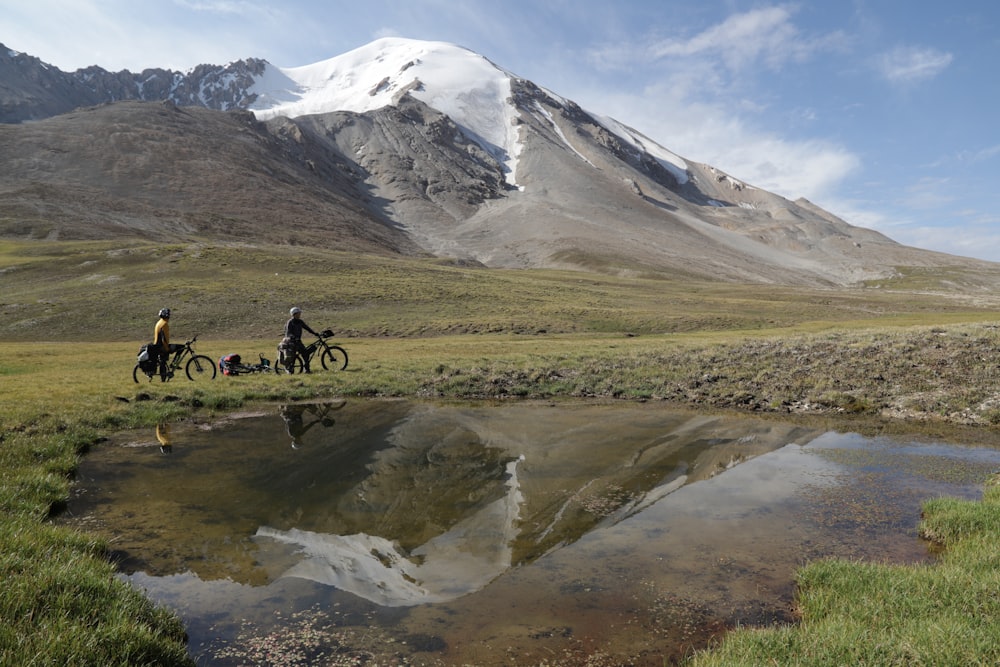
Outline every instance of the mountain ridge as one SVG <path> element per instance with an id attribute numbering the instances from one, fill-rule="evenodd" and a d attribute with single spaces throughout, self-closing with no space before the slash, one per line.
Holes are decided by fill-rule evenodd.
<path id="1" fill-rule="evenodd" d="M 222 66 L 201 65 L 185 75 L 164 70 L 112 74 L 94 67 L 66 75 L 29 56 L 0 48 L 0 148 L 10 159 L 0 181 L 0 233 L 76 237 L 114 233 L 160 238 L 234 233 L 267 242 L 337 244 L 366 251 L 438 255 L 504 268 L 556 267 L 627 273 L 683 273 L 726 280 L 839 286 L 891 275 L 898 266 L 993 265 L 901 245 L 875 231 L 854 226 L 806 201 L 794 202 L 755 187 L 717 169 L 682 158 L 637 131 L 503 70 L 482 56 L 450 44 L 390 38 L 308 67 L 281 69 L 255 58 Z M 137 162 L 162 178 L 135 179 Z M 88 108 L 53 112 L 76 101 Z"/>

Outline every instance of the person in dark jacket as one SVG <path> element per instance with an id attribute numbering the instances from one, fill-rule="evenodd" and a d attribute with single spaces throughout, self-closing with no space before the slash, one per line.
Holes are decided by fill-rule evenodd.
<path id="1" fill-rule="evenodd" d="M 290 308 L 290 318 L 286 323 L 284 333 L 285 337 L 291 340 L 296 353 L 302 360 L 305 373 L 311 373 L 309 365 L 309 359 L 304 345 L 301 340 L 303 329 L 316 336 L 320 336 L 316 332 L 309 327 L 301 318 L 301 309 L 297 307 Z"/>

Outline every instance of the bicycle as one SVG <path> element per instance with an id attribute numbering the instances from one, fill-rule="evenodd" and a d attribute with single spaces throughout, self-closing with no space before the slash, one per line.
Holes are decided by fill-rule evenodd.
<path id="1" fill-rule="evenodd" d="M 224 373 L 228 375 L 234 375 L 260 373 L 278 373 L 287 372 L 279 366 L 272 366 L 270 360 L 266 359 L 263 355 L 259 353 L 260 362 L 257 364 L 246 364 L 241 361 L 236 361 L 225 357 L 220 359 L 219 366 Z"/>
<path id="2" fill-rule="evenodd" d="M 316 340 L 305 346 L 306 355 L 304 359 L 296 352 L 292 358 L 291 362 L 284 365 L 285 370 L 289 373 L 303 373 L 307 362 L 315 355 L 318 355 L 324 370 L 345 370 L 348 365 L 348 353 L 338 345 L 332 345 L 327 343 L 326 339 L 334 337 L 331 329 L 325 329 L 318 335 Z"/>
<path id="3" fill-rule="evenodd" d="M 197 341 L 197 335 L 194 338 L 171 350 L 172 356 L 167 365 L 167 375 L 164 381 L 169 381 L 183 366 L 188 379 L 192 381 L 206 379 L 214 379 L 217 373 L 215 364 L 208 356 L 197 354 L 192 346 Z M 152 360 L 147 362 L 140 362 L 135 365 L 132 375 L 135 382 L 140 383 L 140 375 L 144 375 L 151 381 L 160 374 L 158 360 Z"/>

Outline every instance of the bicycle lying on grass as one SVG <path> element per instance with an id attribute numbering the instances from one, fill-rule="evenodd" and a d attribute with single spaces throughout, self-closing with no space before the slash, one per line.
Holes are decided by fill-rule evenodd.
<path id="1" fill-rule="evenodd" d="M 243 363 L 239 354 L 230 354 L 221 358 L 219 362 L 219 369 L 226 375 L 235 375 L 259 373 L 281 373 L 287 371 L 279 366 L 272 366 L 270 361 L 259 354 L 260 363 L 254 364 L 249 364 Z"/>
<path id="2" fill-rule="evenodd" d="M 215 364 L 208 356 L 196 354 L 192 346 L 198 340 L 196 336 L 182 345 L 171 345 L 172 358 L 167 362 L 167 374 L 163 381 L 169 381 L 183 367 L 189 380 L 207 380 L 214 379 L 217 373 Z M 159 373 L 158 360 L 153 354 L 148 359 L 137 363 L 134 368 L 132 375 L 135 382 L 140 383 L 140 376 L 145 375 L 151 382 Z M 144 350 L 148 346 L 142 346 Z"/>
<path id="3" fill-rule="evenodd" d="M 306 354 L 305 359 L 293 351 L 284 353 L 284 358 L 291 361 L 281 364 L 288 373 L 300 373 L 304 372 L 306 365 L 314 356 L 318 356 L 322 365 L 325 370 L 345 370 L 348 365 L 348 354 L 341 346 L 327 343 L 327 339 L 332 338 L 334 334 L 330 329 L 325 329 L 318 335 L 317 339 L 305 347 Z M 281 349 L 279 345 L 279 355 Z"/>

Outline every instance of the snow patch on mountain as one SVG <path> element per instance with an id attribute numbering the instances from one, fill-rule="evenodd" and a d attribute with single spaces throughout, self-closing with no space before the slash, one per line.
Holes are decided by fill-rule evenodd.
<path id="1" fill-rule="evenodd" d="M 689 178 L 686 162 L 680 157 L 666 149 L 650 139 L 610 117 L 591 114 L 593 118 L 608 130 L 626 141 L 639 151 L 647 153 L 653 157 L 662 166 L 677 179 L 678 183 L 682 185 L 688 182 Z"/>
<path id="2" fill-rule="evenodd" d="M 594 166 L 592 162 L 585 156 L 570 142 L 561 128 L 554 120 L 552 114 L 540 103 L 536 100 L 534 104 L 536 110 L 551 126 L 557 135 L 571 150 L 588 164 Z"/>

